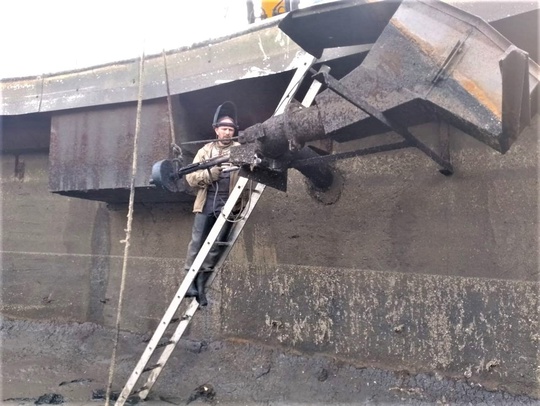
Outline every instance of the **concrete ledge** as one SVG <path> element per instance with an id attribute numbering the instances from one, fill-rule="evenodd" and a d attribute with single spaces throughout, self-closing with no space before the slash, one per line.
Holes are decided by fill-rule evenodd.
<path id="1" fill-rule="evenodd" d="M 326 354 L 359 365 L 417 372 L 438 372 L 450 377 L 466 377 L 493 389 L 505 387 L 514 392 L 539 396 L 538 344 L 540 340 L 538 312 L 540 284 L 502 280 L 370 271 L 366 270 L 307 267 L 281 264 L 277 266 L 259 264 L 255 267 L 230 264 L 223 274 L 222 324 L 225 335 L 293 349 L 305 354 Z"/>

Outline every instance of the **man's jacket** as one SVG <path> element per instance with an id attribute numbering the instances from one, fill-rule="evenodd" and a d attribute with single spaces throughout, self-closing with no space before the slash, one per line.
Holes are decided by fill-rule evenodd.
<path id="1" fill-rule="evenodd" d="M 212 184 L 212 180 L 209 171 L 205 169 L 202 169 L 186 175 L 185 178 L 187 182 L 196 192 L 196 196 L 193 208 L 193 213 L 201 213 L 206 201 L 208 186 Z M 235 145 L 241 145 L 235 141 L 229 146 L 223 148 L 219 147 L 217 142 L 210 142 L 212 143 L 205 144 L 197 153 L 192 162 L 195 163 L 222 155 L 230 155 L 230 146 Z M 238 171 L 234 171 L 230 173 L 230 178 L 229 193 L 232 191 L 239 177 Z M 238 209 L 243 206 L 242 202 L 239 202 Z M 242 200 L 244 200 L 244 194 Z"/>

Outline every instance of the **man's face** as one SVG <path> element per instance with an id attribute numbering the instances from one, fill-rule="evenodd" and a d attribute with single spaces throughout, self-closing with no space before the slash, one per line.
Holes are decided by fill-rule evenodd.
<path id="1" fill-rule="evenodd" d="M 231 126 L 227 126 L 223 124 L 223 120 L 218 127 L 215 130 L 218 140 L 219 143 L 224 146 L 229 145 L 230 145 L 235 132 L 235 128 L 232 125 L 234 124 L 230 120 Z"/>

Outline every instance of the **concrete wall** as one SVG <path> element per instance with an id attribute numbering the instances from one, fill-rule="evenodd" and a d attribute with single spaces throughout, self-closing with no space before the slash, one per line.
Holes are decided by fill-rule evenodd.
<path id="1" fill-rule="evenodd" d="M 188 333 L 188 338 L 238 338 L 312 354 L 326 354 L 360 366 L 377 366 L 388 369 L 435 372 L 450 376 L 466 376 L 489 387 L 505 387 L 512 392 L 540 396 L 538 385 L 538 196 L 537 129 L 536 124 L 503 156 L 457 131 L 451 131 L 451 154 L 456 173 L 450 177 L 440 176 L 434 163 L 417 151 L 407 150 L 342 161 L 337 166 L 343 177 L 344 189 L 339 202 L 324 206 L 308 196 L 302 176 L 291 170 L 288 193 L 267 189 L 222 272 L 210 291 L 211 306 L 199 313 Z M 91 321 L 114 328 L 124 248 L 127 207 L 53 195 L 48 190 L 48 157 L 45 151 L 2 155 L 2 314 L 13 318 L 67 321 Z M 183 276 L 182 263 L 189 238 L 192 219 L 190 204 L 136 205 L 122 317 L 122 329 L 147 333 L 154 329 Z M 419 129 L 427 135 L 438 131 L 433 125 Z M 14 168 L 24 162 L 24 175 Z"/>
<path id="2" fill-rule="evenodd" d="M 537 128 L 536 124 L 503 156 L 457 131 L 451 131 L 451 155 L 455 170 L 454 176 L 444 177 L 437 172 L 435 164 L 419 152 L 411 150 L 343 161 L 338 166 L 344 177 L 344 190 L 340 200 L 332 206 L 324 206 L 306 198 L 304 181 L 298 176 L 292 177 L 287 194 L 268 191 L 255 217 L 243 231 L 243 244 L 238 247 L 235 264 L 231 262 L 223 274 L 222 324 L 225 335 L 242 337 L 307 353 L 322 353 L 360 365 L 415 371 L 431 371 L 457 377 L 471 377 L 489 387 L 505 387 L 510 390 L 538 395 L 539 359 L 538 179 Z M 434 124 L 419 129 L 425 134 L 438 132 Z"/>
<path id="3" fill-rule="evenodd" d="M 27 153 L 7 154 L 1 155 L 2 175 L 2 278 L 1 309 L 4 316 L 20 319 L 85 322 L 89 321 L 115 328 L 118 300 L 124 256 L 124 244 L 120 241 L 126 239 L 127 205 L 115 205 L 52 194 L 48 188 L 48 151 Z M 192 220 L 191 203 L 148 205 L 135 204 L 129 258 L 127 262 L 126 283 L 121 328 L 138 332 L 150 332 L 154 330 L 183 278 L 183 262 L 191 231 Z M 219 331 L 219 326 L 213 321 L 212 335 Z M 15 170 L 22 165 L 25 169 L 24 175 Z"/>

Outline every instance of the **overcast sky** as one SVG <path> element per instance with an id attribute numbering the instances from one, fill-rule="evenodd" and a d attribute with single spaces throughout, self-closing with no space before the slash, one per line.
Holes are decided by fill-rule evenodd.
<path id="1" fill-rule="evenodd" d="M 0 66 L 0 78 L 31 76 L 77 69 L 110 62 L 139 57 L 143 51 L 148 55 L 231 33 L 247 26 L 246 0 L 160 0 L 144 1 L 120 0 L 2 0 L 0 7 L 0 52 L 2 56 Z"/>
<path id="2" fill-rule="evenodd" d="M 246 0 L 27 0 L 0 0 L 0 78 L 9 78 L 40 75 L 90 67 L 96 65 L 140 57 L 143 51 L 146 55 L 160 53 L 163 49 L 169 50 L 229 34 L 248 27 Z M 337 0 L 301 0 L 300 8 L 319 3 Z M 453 3 L 469 0 L 447 0 Z M 473 0 L 478 1 L 498 1 L 494 0 Z"/>

